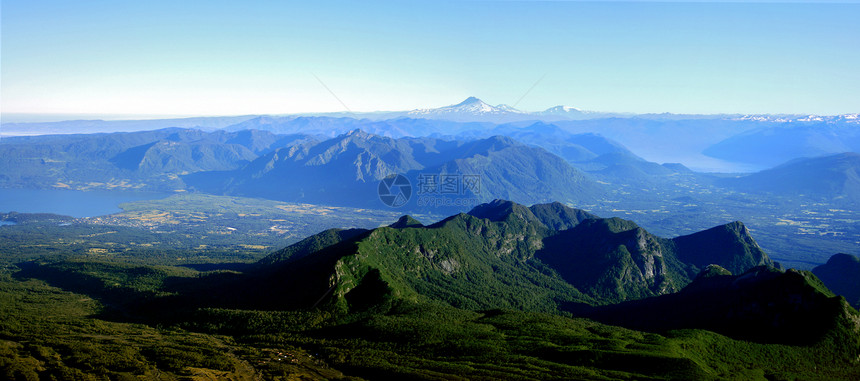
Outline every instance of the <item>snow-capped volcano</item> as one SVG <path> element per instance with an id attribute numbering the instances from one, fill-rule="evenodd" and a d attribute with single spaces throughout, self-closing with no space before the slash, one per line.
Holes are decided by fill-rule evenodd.
<path id="1" fill-rule="evenodd" d="M 551 107 L 541 113 L 544 114 L 560 114 L 562 115 L 572 113 L 583 113 L 583 111 L 577 108 L 568 106 L 558 105 L 560 106 Z"/>
<path id="2" fill-rule="evenodd" d="M 492 106 L 475 97 L 470 97 L 459 103 L 444 107 L 428 109 L 418 109 L 407 112 L 410 117 L 446 119 L 455 120 L 473 119 L 477 116 L 484 117 L 499 117 L 504 120 L 507 117 L 517 117 L 527 114 L 507 105 Z"/>
<path id="3" fill-rule="evenodd" d="M 469 112 L 479 114 L 506 112 L 500 108 L 492 106 L 475 97 L 470 97 L 458 104 L 435 109 L 438 112 Z"/>

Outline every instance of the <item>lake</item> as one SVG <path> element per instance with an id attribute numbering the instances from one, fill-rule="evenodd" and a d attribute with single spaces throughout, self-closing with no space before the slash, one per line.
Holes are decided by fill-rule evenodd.
<path id="1" fill-rule="evenodd" d="M 133 201 L 159 199 L 170 196 L 170 193 L 123 191 L 92 191 L 52 190 L 8 189 L 0 188 L 0 212 L 43 213 L 50 213 L 71 216 L 77 218 L 99 216 L 120 212 L 119 204 Z"/>

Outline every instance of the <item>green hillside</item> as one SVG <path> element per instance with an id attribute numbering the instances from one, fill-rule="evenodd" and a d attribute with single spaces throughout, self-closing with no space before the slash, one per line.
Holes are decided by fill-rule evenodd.
<path id="1" fill-rule="evenodd" d="M 815 267 L 812 271 L 829 289 L 836 293 L 845 297 L 850 304 L 856 308 L 860 307 L 860 259 L 856 256 L 841 253 L 833 255 L 826 264 Z"/>
<path id="2" fill-rule="evenodd" d="M 40 259 L 5 267 L 0 278 L 0 311 L 11 318 L 0 321 L 0 372 L 9 379 L 153 378 L 314 379 L 558 379 L 852 379 L 860 377 L 858 313 L 810 273 L 759 266 L 755 242 L 738 222 L 672 241 L 652 235 L 629 220 L 600 218 L 556 203 L 527 207 L 501 199 L 426 226 L 405 215 L 392 225 L 371 230 L 327 230 L 273 253 L 243 272 L 221 270 L 206 272 L 167 266 L 132 265 L 87 259 Z M 705 262 L 708 254 L 716 262 L 750 267 L 737 277 L 719 265 L 704 266 L 703 272 L 683 257 Z M 697 241 L 720 248 L 689 253 Z"/>

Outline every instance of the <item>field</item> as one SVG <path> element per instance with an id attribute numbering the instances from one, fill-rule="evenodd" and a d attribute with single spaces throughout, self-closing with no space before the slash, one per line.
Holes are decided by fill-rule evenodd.
<path id="1" fill-rule="evenodd" d="M 249 262 L 327 228 L 372 228 L 392 223 L 405 212 L 396 209 L 378 210 L 291 203 L 259 199 L 198 194 L 179 194 L 164 199 L 132 202 L 120 205 L 124 212 L 105 216 L 75 219 L 46 215 L 0 215 L 0 220 L 21 221 L 16 225 L 2 227 L 0 249 L 18 259 L 47 254 L 69 254 L 134 261 L 144 257 L 158 257 L 164 264 L 181 264 L 235 262 Z M 677 187 L 656 186 L 636 190 L 637 198 L 618 194 L 593 205 L 569 205 L 588 210 L 604 217 L 615 216 L 633 220 L 651 232 L 666 237 L 688 234 L 739 219 L 750 228 L 754 237 L 770 256 L 787 267 L 810 269 L 838 252 L 860 255 L 860 211 L 840 204 L 813 200 L 728 192 L 724 189 L 702 184 L 687 190 Z M 440 215 L 419 214 L 412 216 L 425 223 L 432 223 L 444 217 Z M 681 183 L 692 184 L 689 178 Z"/>
<path id="2" fill-rule="evenodd" d="M 397 212 L 340 207 L 332 207 L 254 199 L 196 194 L 182 194 L 159 200 L 133 202 L 121 205 L 123 212 L 106 216 L 77 219 L 51 215 L 28 215 L 0 214 L 0 219 L 18 222 L 0 229 L 0 247 L 5 263 L 46 255 L 72 255 L 133 262 L 157 260 L 161 264 L 190 264 L 236 262 L 252 262 L 273 251 L 289 245 L 309 235 L 334 227 L 348 228 L 353 227 L 372 228 L 393 223 L 401 215 Z M 439 217 L 417 216 L 434 222 Z"/>

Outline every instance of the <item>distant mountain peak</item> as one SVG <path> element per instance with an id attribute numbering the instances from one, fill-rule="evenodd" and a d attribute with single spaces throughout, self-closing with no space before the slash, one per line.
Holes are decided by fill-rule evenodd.
<path id="1" fill-rule="evenodd" d="M 514 110 L 508 106 L 504 109 L 490 105 L 475 97 L 471 96 L 457 104 L 440 108 L 435 110 L 447 110 L 461 112 L 466 112 L 478 114 L 511 112 L 507 110 Z"/>
<path id="2" fill-rule="evenodd" d="M 343 137 L 346 137 L 360 139 L 368 139 L 380 136 L 375 134 L 369 133 L 361 129 L 353 129 L 344 134 Z"/>
<path id="3" fill-rule="evenodd" d="M 721 276 L 732 276 L 733 274 L 728 270 L 716 264 L 710 264 L 704 268 L 697 276 L 695 280 L 705 279 L 710 278 Z"/>
<path id="4" fill-rule="evenodd" d="M 683 261 L 694 265 L 700 268 L 704 268 L 711 264 L 717 264 L 734 274 L 743 273 L 746 269 L 756 266 L 778 266 L 761 248 L 752 237 L 748 228 L 741 221 L 735 221 L 730 223 L 688 235 L 672 238 L 678 248 L 687 253 L 678 257 Z"/>
<path id="5" fill-rule="evenodd" d="M 492 221 L 498 222 L 507 220 L 512 217 L 528 221 L 539 221 L 535 215 L 525 206 L 512 201 L 500 199 L 496 199 L 490 202 L 475 206 L 468 214 L 475 217 L 488 219 Z"/>
<path id="6" fill-rule="evenodd" d="M 475 141 L 470 146 L 472 151 L 470 152 L 486 154 L 490 152 L 496 152 L 512 147 L 522 146 L 523 144 L 509 137 L 502 135 L 495 135 L 484 139 Z"/>
<path id="7" fill-rule="evenodd" d="M 463 101 L 458 104 L 448 107 L 459 107 L 467 105 L 478 104 L 487 104 L 478 98 L 473 96 L 470 96 Z"/>
<path id="8" fill-rule="evenodd" d="M 547 113 L 568 113 L 575 112 L 580 113 L 584 111 L 580 109 L 575 107 L 560 105 L 559 105 L 547 109 L 547 110 L 544 111 Z"/>
<path id="9" fill-rule="evenodd" d="M 856 256 L 848 254 L 841 253 L 837 253 L 830 258 L 827 262 L 827 264 L 839 266 L 860 266 L 860 259 Z"/>
<path id="10" fill-rule="evenodd" d="M 413 227 L 423 227 L 424 225 L 419 221 L 408 215 L 402 215 L 396 222 L 389 225 L 389 227 L 393 228 L 398 229 Z"/>
<path id="11" fill-rule="evenodd" d="M 408 112 L 408 115 L 422 117 L 435 117 L 458 120 L 462 119 L 464 120 L 487 116 L 496 117 L 508 117 L 526 114 L 521 111 L 517 110 L 510 106 L 506 105 L 493 106 L 474 96 L 470 96 L 460 103 L 455 104 L 438 108 L 426 109 L 418 109 Z"/>
<path id="12" fill-rule="evenodd" d="M 600 218 L 595 215 L 580 209 L 575 209 L 556 201 L 551 203 L 543 204 L 537 204 L 533 205 L 529 208 L 535 216 L 549 228 L 558 231 L 565 230 L 573 227 L 585 220 Z"/>
<path id="13" fill-rule="evenodd" d="M 485 139 L 486 141 L 496 143 L 500 143 L 504 145 L 509 145 L 511 146 L 515 145 L 519 145 L 523 144 L 519 142 L 510 137 L 503 135 L 494 135 Z"/>

